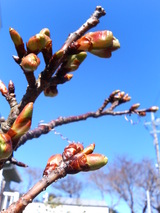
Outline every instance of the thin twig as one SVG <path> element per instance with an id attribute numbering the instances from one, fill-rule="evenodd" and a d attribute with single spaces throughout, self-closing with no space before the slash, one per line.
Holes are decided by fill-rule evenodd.
<path id="1" fill-rule="evenodd" d="M 87 112 L 87 113 L 75 116 L 64 117 L 60 117 L 56 119 L 51 121 L 48 123 L 39 125 L 38 127 L 32 130 L 30 130 L 24 135 L 20 138 L 19 143 L 17 148 L 24 144 L 25 144 L 25 142 L 34 138 L 37 138 L 44 134 L 46 134 L 56 127 L 59 126 L 67 124 L 84 120 L 86 120 L 89 118 L 96 118 L 109 115 L 113 116 L 117 116 L 131 114 L 139 114 L 142 112 L 146 112 L 146 109 L 137 110 L 133 112 L 130 112 L 130 110 L 118 111 L 112 111 L 109 109 L 108 109 L 101 112 L 98 111 L 94 112 Z"/>

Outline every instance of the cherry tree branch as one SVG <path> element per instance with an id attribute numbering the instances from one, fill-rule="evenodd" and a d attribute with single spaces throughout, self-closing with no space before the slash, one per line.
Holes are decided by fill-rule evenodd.
<path id="1" fill-rule="evenodd" d="M 43 176 L 41 180 L 38 182 L 25 194 L 16 202 L 10 205 L 8 209 L 1 212 L 4 213 L 21 213 L 26 207 L 29 203 L 31 203 L 36 196 L 47 188 L 50 184 L 54 182 L 58 179 L 64 177 L 66 174 L 65 169 L 64 165 L 63 167 L 59 167 L 47 176 Z"/>
<path id="2" fill-rule="evenodd" d="M 115 90 L 107 99 L 105 99 L 102 105 L 97 111 L 93 112 L 88 112 L 80 115 L 74 116 L 64 117 L 60 117 L 47 123 L 43 124 L 44 123 L 40 124 L 39 125 L 36 129 L 30 130 L 20 138 L 18 145 L 16 149 L 27 142 L 29 140 L 40 137 L 41 135 L 46 134 L 55 128 L 55 127 L 75 122 L 86 120 L 89 118 L 98 118 L 104 116 L 114 116 L 127 115 L 136 114 L 139 116 L 145 116 L 147 112 L 156 112 L 159 108 L 155 106 L 149 108 L 143 109 L 139 109 L 137 108 L 141 105 L 139 104 L 135 104 L 130 107 L 131 108 L 126 110 L 120 111 L 114 111 L 114 109 L 120 105 L 130 101 L 131 97 L 127 94 L 124 93 L 119 90 Z M 112 104 L 106 110 L 105 108 L 109 105 L 107 104 Z"/>
<path id="3" fill-rule="evenodd" d="M 2 211 L 2 213 L 20 213 L 25 209 L 28 204 L 32 202 L 35 197 L 41 192 L 45 190 L 51 184 L 57 180 L 61 178 L 66 176 L 68 174 L 75 174 L 79 172 L 84 171 L 84 172 L 96 170 L 106 165 L 108 161 L 107 157 L 103 155 L 99 154 L 92 154 L 94 150 L 95 146 L 95 144 L 91 144 L 87 147 L 84 149 L 83 145 L 79 143 L 73 143 L 64 148 L 64 153 L 51 156 L 48 160 L 45 170 L 44 170 L 42 179 L 35 184 L 26 194 L 22 195 L 22 196 L 18 201 L 11 204 L 7 210 Z"/>
<path id="4" fill-rule="evenodd" d="M 76 31 L 70 34 L 69 36 L 60 50 L 61 54 L 61 58 L 57 57 L 58 53 L 53 54 L 53 55 L 49 61 L 49 63 L 44 70 L 44 71 L 41 72 L 38 79 L 37 80 L 36 85 L 37 85 L 35 89 L 34 88 L 30 89 L 30 87 L 28 87 L 26 93 L 23 97 L 20 104 L 20 109 L 24 109 L 23 108 L 26 104 L 30 102 L 34 102 L 44 89 L 49 82 L 49 81 L 54 73 L 55 73 L 57 69 L 65 60 L 70 49 L 70 45 L 79 38 L 85 33 L 89 30 L 94 27 L 99 23 L 99 19 L 106 14 L 104 9 L 100 6 L 97 6 L 94 12 L 88 20 Z M 61 82 L 61 79 L 58 80 Z"/>
<path id="5" fill-rule="evenodd" d="M 105 15 L 105 11 L 101 6 L 97 6 L 94 12 L 88 20 L 76 31 L 70 34 L 62 47 L 58 52 L 61 52 L 60 56 L 57 57 L 58 53 L 57 52 L 52 55 L 52 46 L 49 42 L 50 49 L 48 53 L 45 47 L 42 51 L 46 65 L 45 69 L 40 73 L 38 79 L 35 79 L 34 73 L 30 72 L 26 72 L 22 65 L 22 62 L 25 56 L 28 56 L 30 53 L 29 49 L 25 50 L 24 43 L 22 39 L 18 33 L 12 28 L 10 28 L 10 34 L 15 46 L 18 56 L 13 56 L 16 63 L 20 65 L 28 83 L 28 88 L 27 86 L 26 92 L 22 98 L 19 104 L 15 101 L 15 105 L 11 107 L 11 110 L 9 115 L 5 122 L 1 122 L 1 132 L 7 132 L 13 123 L 16 118 L 25 106 L 30 102 L 35 102 L 38 97 L 44 90 L 47 86 L 54 83 L 55 86 L 66 82 L 71 79 L 64 78 L 66 76 L 55 77 L 57 76 L 52 77 L 55 72 L 60 65 L 64 62 L 69 52 L 71 44 L 83 35 L 89 30 L 94 27 L 98 24 L 101 17 Z M 4 93 L 3 88 L 4 90 L 5 85 L 0 86 L 0 91 L 6 98 L 9 103 L 13 102 L 13 97 L 8 93 Z"/>

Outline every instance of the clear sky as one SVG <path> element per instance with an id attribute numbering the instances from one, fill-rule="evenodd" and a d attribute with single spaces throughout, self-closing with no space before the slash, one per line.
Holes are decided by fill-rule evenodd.
<path id="1" fill-rule="evenodd" d="M 128 93 L 132 98 L 131 102 L 118 109 L 127 109 L 133 104 L 139 102 L 142 108 L 160 104 L 160 88 L 159 84 L 160 78 L 160 12 L 160 0 L 154 0 L 128 1 L 110 0 L 106 1 L 102 0 L 95 0 L 91 1 L 87 0 L 75 1 L 71 0 L 67 1 L 63 0 L 55 1 L 47 0 L 43 1 L 35 0 L 22 1 L 18 0 L 1 0 L 1 9 L 2 27 L 0 31 L 0 56 L 1 60 L 0 75 L 0 79 L 8 85 L 10 79 L 14 82 L 16 89 L 17 100 L 20 101 L 26 89 L 27 83 L 21 70 L 11 57 L 17 54 L 9 34 L 9 27 L 15 28 L 23 38 L 26 43 L 30 37 L 39 32 L 42 28 L 47 27 L 50 29 L 54 52 L 58 50 L 66 39 L 69 33 L 74 31 L 82 25 L 90 16 L 97 5 L 103 6 L 107 12 L 106 16 L 102 17 L 98 26 L 91 31 L 110 29 L 115 37 L 119 39 L 121 46 L 119 50 L 113 53 L 112 58 L 108 59 L 102 59 L 89 54 L 87 58 L 78 70 L 74 73 L 74 77 L 70 82 L 58 87 L 59 95 L 55 98 L 44 98 L 43 94 L 39 97 L 34 106 L 34 110 L 32 128 L 36 127 L 41 119 L 47 122 L 60 116 L 78 115 L 89 111 L 93 111 L 100 107 L 106 97 L 115 89 L 119 89 Z M 156 160 L 155 151 L 152 138 L 149 133 L 144 127 L 144 121 L 150 121 L 150 114 L 146 117 L 141 119 L 138 125 L 132 125 L 124 119 L 124 116 L 118 117 L 107 116 L 99 119 L 92 119 L 59 127 L 56 130 L 71 140 L 83 142 L 85 147 L 92 142 L 96 142 L 96 147 L 95 152 L 104 153 L 109 159 L 110 163 L 116 154 L 127 154 L 134 159 L 139 160 L 147 156 Z M 30 141 L 16 152 L 15 156 L 19 161 L 23 161 L 30 166 L 44 168 L 47 160 L 52 154 L 62 152 L 67 143 L 52 132 L 38 139 Z M 4 98 L 0 95 L 0 111 L 3 116 L 7 117 L 9 111 L 9 107 Z M 36 72 L 36 76 L 45 67 L 42 59 L 41 64 L 39 68 Z M 134 121 L 138 121 L 137 116 L 131 116 Z M 160 118 L 160 112 L 156 112 L 155 116 Z"/>

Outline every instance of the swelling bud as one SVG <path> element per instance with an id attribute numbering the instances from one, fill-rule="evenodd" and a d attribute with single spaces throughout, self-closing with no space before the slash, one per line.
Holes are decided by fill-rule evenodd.
<path id="1" fill-rule="evenodd" d="M 25 72 L 34 72 L 38 67 L 40 63 L 40 59 L 33 53 L 28 54 L 27 56 L 23 57 L 21 62 L 20 65 L 23 69 Z"/>
<path id="2" fill-rule="evenodd" d="M 0 160 L 4 160 L 8 158 L 9 158 L 12 153 L 12 144 L 11 137 L 6 133 L 2 134 L 0 134 Z"/>
<path id="3" fill-rule="evenodd" d="M 31 125 L 32 116 L 33 110 L 33 103 L 31 102 L 32 103 L 28 103 L 24 108 L 15 121 L 7 133 L 8 133 L 9 137 L 10 136 L 13 143 L 13 149 L 14 149 L 18 142 L 21 136 L 23 135 L 30 129 Z"/>

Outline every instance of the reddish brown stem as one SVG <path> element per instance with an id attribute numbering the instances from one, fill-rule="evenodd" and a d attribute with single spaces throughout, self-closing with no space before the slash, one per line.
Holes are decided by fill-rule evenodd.
<path id="1" fill-rule="evenodd" d="M 52 172 L 47 176 L 43 176 L 43 178 L 38 182 L 25 194 L 16 202 L 9 206 L 10 207 L 6 210 L 2 211 L 2 213 L 21 213 L 26 207 L 29 203 L 31 203 L 36 196 L 43 191 L 52 183 L 58 179 L 63 177 L 66 176 L 65 168 L 65 164 L 62 163 L 62 166 L 58 167 Z"/>

